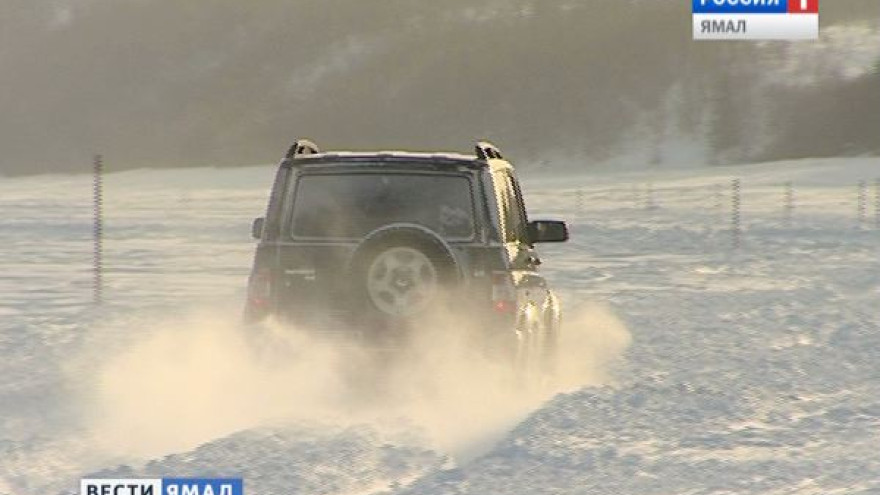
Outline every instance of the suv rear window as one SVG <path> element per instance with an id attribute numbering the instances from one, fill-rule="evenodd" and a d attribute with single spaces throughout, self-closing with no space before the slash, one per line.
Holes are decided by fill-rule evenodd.
<path id="1" fill-rule="evenodd" d="M 402 222 L 422 225 L 449 239 L 471 239 L 474 234 L 474 208 L 469 177 L 456 175 L 389 173 L 359 173 L 355 174 L 314 174 L 301 176 L 297 183 L 293 210 L 291 234 L 296 238 L 329 239 L 359 239 L 375 229 L 388 224 Z"/>

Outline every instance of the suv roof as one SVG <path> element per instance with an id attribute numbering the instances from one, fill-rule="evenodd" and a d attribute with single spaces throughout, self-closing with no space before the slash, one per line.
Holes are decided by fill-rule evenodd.
<path id="1" fill-rule="evenodd" d="M 332 164 L 345 165 L 368 164 L 412 164 L 462 166 L 473 169 L 510 167 L 509 163 L 503 158 L 498 148 L 488 142 L 482 141 L 475 144 L 475 155 L 442 152 L 430 153 L 426 152 L 386 151 L 369 152 L 363 151 L 334 151 L 322 152 L 313 142 L 306 140 L 297 140 L 290 148 L 284 160 L 288 166 L 305 167 L 312 165 L 325 165 Z"/>

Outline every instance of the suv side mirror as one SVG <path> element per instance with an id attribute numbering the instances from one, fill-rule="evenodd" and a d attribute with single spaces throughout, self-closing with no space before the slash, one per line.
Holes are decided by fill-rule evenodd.
<path id="1" fill-rule="evenodd" d="M 251 228 L 251 234 L 254 239 L 259 239 L 262 237 L 263 227 L 264 229 L 265 217 L 254 218 Z"/>
<path id="2" fill-rule="evenodd" d="M 552 220 L 541 220 L 537 221 L 533 221 L 528 224 L 528 232 L 529 238 L 532 243 L 556 242 L 566 242 L 569 238 L 569 234 L 565 222 Z"/>

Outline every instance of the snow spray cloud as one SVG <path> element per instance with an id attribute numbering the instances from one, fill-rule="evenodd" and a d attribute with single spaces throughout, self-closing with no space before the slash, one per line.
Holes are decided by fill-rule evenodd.
<path id="1" fill-rule="evenodd" d="M 235 318 L 197 315 L 188 318 L 126 325 L 127 342 L 102 360 L 84 391 L 87 408 L 86 420 L 93 445 L 112 456 L 150 457 L 191 449 L 203 443 L 251 427 L 303 422 L 313 423 L 390 425 L 415 430 L 434 448 L 460 458 L 480 453 L 553 394 L 586 386 L 610 383 L 611 364 L 620 358 L 630 339 L 628 331 L 609 309 L 598 304 L 567 312 L 556 381 L 529 392 L 517 387 L 510 367 L 485 357 L 468 337 L 473 330 L 451 321 L 433 321 L 418 329 L 407 351 L 393 359 L 372 354 L 356 346 L 319 339 L 307 332 L 276 324 L 267 324 L 256 333 L 235 323 Z"/>

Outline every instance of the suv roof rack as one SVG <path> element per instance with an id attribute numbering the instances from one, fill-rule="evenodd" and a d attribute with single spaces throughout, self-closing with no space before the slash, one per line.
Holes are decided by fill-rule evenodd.
<path id="1" fill-rule="evenodd" d="M 475 151 L 478 158 L 483 160 L 494 159 L 504 159 L 500 151 L 496 146 L 491 143 L 487 141 L 478 141 L 475 146 Z"/>
<path id="2" fill-rule="evenodd" d="M 316 154 L 320 153 L 320 150 L 314 142 L 306 139 L 299 139 L 294 142 L 289 149 L 285 157 L 291 159 L 304 155 Z"/>
<path id="3" fill-rule="evenodd" d="M 309 155 L 316 155 L 321 153 L 320 148 L 313 142 L 307 139 L 297 139 L 290 147 L 285 156 L 288 159 L 294 159 L 298 157 Z M 488 141 L 478 141 L 475 146 L 476 157 L 481 160 L 498 159 L 504 159 L 498 147 Z"/>

